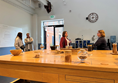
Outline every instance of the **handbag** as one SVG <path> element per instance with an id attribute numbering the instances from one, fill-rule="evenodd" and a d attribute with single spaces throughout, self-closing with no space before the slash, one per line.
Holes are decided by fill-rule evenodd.
<path id="1" fill-rule="evenodd" d="M 24 51 L 25 47 L 23 44 L 20 48 Z"/>

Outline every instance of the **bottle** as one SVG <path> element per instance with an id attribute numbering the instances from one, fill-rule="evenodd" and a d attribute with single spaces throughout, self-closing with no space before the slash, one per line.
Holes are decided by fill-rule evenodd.
<path id="1" fill-rule="evenodd" d="M 81 40 L 83 41 L 83 34 Z"/>
<path id="2" fill-rule="evenodd" d="M 83 34 L 81 39 L 82 41 L 82 49 L 83 47 Z"/>

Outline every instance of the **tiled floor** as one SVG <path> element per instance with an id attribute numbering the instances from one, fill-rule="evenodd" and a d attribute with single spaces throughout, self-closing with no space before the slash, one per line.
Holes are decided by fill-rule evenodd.
<path id="1" fill-rule="evenodd" d="M 15 80 L 16 80 L 16 78 L 12 78 L 0 76 L 0 83 L 9 83 Z M 19 82 L 21 81 L 15 83 L 45 83 L 43 82 L 32 82 L 34 81 L 30 82 L 32 81 L 28 82 Z"/>
<path id="2" fill-rule="evenodd" d="M 13 81 L 14 80 L 16 80 L 16 78 L 12 78 L 0 76 L 0 83 L 9 83 Z"/>

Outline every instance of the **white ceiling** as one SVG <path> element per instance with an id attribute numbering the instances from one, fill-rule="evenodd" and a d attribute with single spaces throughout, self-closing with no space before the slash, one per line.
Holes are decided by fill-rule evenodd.
<path id="1" fill-rule="evenodd" d="M 34 1 L 30 0 L 2 0 L 14 6 L 24 10 L 31 14 L 34 14 L 35 12 L 35 5 Z"/>
<path id="2" fill-rule="evenodd" d="M 30 13 L 30 14 L 34 14 L 35 13 L 35 9 L 40 6 L 37 5 L 40 3 L 44 4 L 42 5 L 47 5 L 47 0 L 2 0 L 12 5 L 20 8 Z"/>

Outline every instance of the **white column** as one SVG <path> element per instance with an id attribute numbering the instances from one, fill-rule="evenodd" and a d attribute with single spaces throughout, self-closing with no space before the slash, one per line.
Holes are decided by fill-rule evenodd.
<path id="1" fill-rule="evenodd" d="M 34 49 L 37 50 L 38 50 L 38 18 L 37 14 L 33 14 L 32 19 L 32 36 L 34 40 Z"/>

